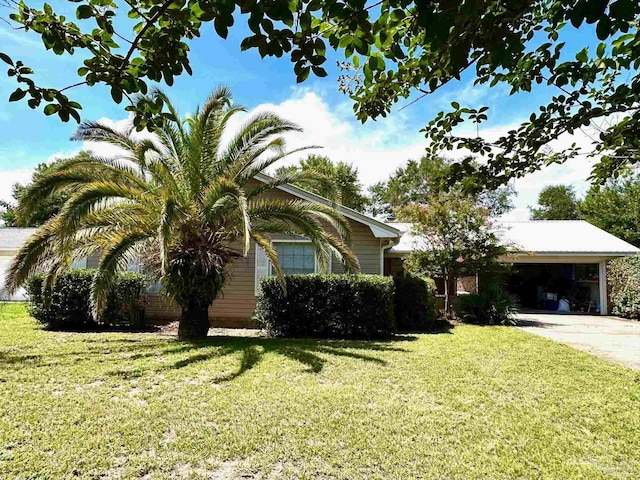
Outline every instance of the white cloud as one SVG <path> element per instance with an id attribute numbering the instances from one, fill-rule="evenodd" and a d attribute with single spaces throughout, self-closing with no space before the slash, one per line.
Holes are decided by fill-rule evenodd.
<path id="1" fill-rule="evenodd" d="M 325 147 L 312 152 L 325 155 L 335 162 L 344 161 L 351 163 L 358 168 L 363 185 L 368 186 L 385 179 L 409 159 L 417 159 L 423 155 L 427 140 L 418 131 L 419 126 L 412 119 L 408 110 L 393 114 L 389 117 L 362 125 L 356 121 L 348 101 L 331 107 L 319 92 L 298 88 L 293 90 L 291 97 L 283 102 L 276 104 L 268 103 L 259 105 L 247 114 L 238 114 L 228 127 L 235 130 L 252 113 L 268 110 L 298 124 L 303 128 L 303 132 L 289 135 L 287 139 L 290 148 L 296 148 L 306 145 L 319 145 Z M 512 219 L 527 219 L 529 205 L 535 205 L 538 193 L 545 185 L 562 183 L 573 185 L 578 192 L 584 192 L 588 185 L 587 180 L 593 161 L 588 161 L 582 156 L 561 165 L 555 165 L 513 182 L 518 194 L 515 203 L 516 208 L 508 216 Z M 47 162 L 73 155 L 84 149 L 92 150 L 97 154 L 105 156 L 117 155 L 118 147 L 92 142 L 83 142 L 64 152 L 58 152 L 48 157 Z M 16 181 L 28 181 L 31 172 L 26 170 L 2 171 L 2 188 L 0 198 L 10 197 L 10 185 Z M 586 147 L 592 142 L 587 134 L 579 132 L 573 136 L 564 136 L 550 147 L 557 149 L 567 148 L 573 141 Z M 479 134 L 488 139 L 495 139 L 517 125 L 520 118 L 510 118 L 510 124 L 481 130 Z M 104 118 L 99 120 L 120 130 L 129 126 L 130 119 L 114 120 Z M 282 161 L 281 165 L 293 164 L 311 152 L 303 152 Z M 462 151 L 442 153 L 448 156 L 459 157 L 466 154 Z"/>
<path id="2" fill-rule="evenodd" d="M 282 161 L 280 165 L 293 164 L 311 152 L 325 155 L 335 162 L 343 161 L 354 164 L 359 170 L 361 181 L 367 186 L 387 178 L 397 167 L 403 165 L 409 158 L 418 158 L 423 155 L 426 139 L 415 129 L 407 127 L 408 117 L 402 114 L 397 114 L 375 122 L 368 122 L 363 125 L 356 121 L 350 107 L 344 103 L 332 108 L 319 95 L 307 89 L 296 89 L 290 99 L 278 104 L 261 104 L 246 115 L 238 116 L 230 127 L 236 127 L 251 114 L 266 111 L 275 113 L 303 127 L 303 132 L 289 135 L 287 139 L 288 145 L 291 149 L 309 145 L 320 145 L 322 149 L 303 152 Z"/>
<path id="3" fill-rule="evenodd" d="M 36 39 L 25 32 L 21 30 L 9 30 L 4 28 L 0 28 L 0 38 L 3 38 L 26 47 L 35 48 L 43 48 L 43 45 L 41 41 L 37 41 Z"/>
<path id="4" fill-rule="evenodd" d="M 33 170 L 29 169 L 15 169 L 13 170 L 0 170 L 0 200 L 7 201 L 12 201 L 12 186 L 16 183 L 27 183 L 31 178 Z"/>

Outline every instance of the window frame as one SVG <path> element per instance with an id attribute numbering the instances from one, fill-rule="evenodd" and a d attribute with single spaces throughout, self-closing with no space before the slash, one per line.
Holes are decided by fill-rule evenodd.
<path id="1" fill-rule="evenodd" d="M 291 240 L 279 239 L 277 240 L 272 240 L 275 249 L 276 244 L 298 244 L 313 246 L 312 242 L 308 240 L 304 239 L 297 239 Z M 305 274 L 318 273 L 319 269 L 318 264 L 318 260 L 316 252 L 314 248 L 314 271 Z M 268 268 L 268 275 L 275 275 L 274 267 L 271 261 L 269 259 Z"/>

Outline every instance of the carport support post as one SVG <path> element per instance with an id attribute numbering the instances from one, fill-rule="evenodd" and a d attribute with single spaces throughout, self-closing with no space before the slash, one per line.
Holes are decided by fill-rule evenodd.
<path id="1" fill-rule="evenodd" d="M 608 315 L 608 303 L 607 299 L 608 295 L 607 288 L 607 282 L 606 261 L 600 261 L 599 264 L 599 285 L 600 307 L 600 315 Z"/>

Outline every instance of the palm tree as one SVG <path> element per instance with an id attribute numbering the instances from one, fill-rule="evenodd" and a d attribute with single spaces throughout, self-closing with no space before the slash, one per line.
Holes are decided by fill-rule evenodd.
<path id="1" fill-rule="evenodd" d="M 125 270 L 132 259 L 141 257 L 146 270 L 155 273 L 162 283 L 164 292 L 176 301 L 182 309 L 179 331 L 180 338 L 200 338 L 206 336 L 209 326 L 207 310 L 222 290 L 229 265 L 238 257 L 247 255 L 252 241 L 264 249 L 284 287 L 283 275 L 278 263 L 276 251 L 269 238 L 270 234 L 303 235 L 313 243 L 321 269 L 327 267 L 332 256 L 341 259 L 347 271 L 358 272 L 359 264 L 349 247 L 349 222 L 330 206 L 299 200 L 286 200 L 270 197 L 268 193 L 282 184 L 313 180 L 313 172 L 295 172 L 277 176 L 267 183 L 256 182 L 253 177 L 290 153 L 281 134 L 301 130 L 296 125 L 270 113 L 253 114 L 232 136 L 227 132 L 230 119 L 245 108 L 233 104 L 230 90 L 219 86 L 195 115 L 182 119 L 163 91 L 155 90 L 141 100 L 167 106 L 154 134 L 141 138 L 132 128 L 123 133 L 98 122 L 82 123 L 73 139 L 81 141 L 105 142 L 119 147 L 123 154 L 113 158 L 85 155 L 60 162 L 29 186 L 18 209 L 22 218 L 28 218 L 40 202 L 64 190 L 73 192 L 57 215 L 41 226 L 20 250 L 9 268 L 7 288 L 15 291 L 31 274 L 45 272 L 48 285 L 76 259 L 100 252 L 100 260 L 92 287 L 92 300 L 97 316 L 105 305 L 106 294 L 117 272 Z"/>

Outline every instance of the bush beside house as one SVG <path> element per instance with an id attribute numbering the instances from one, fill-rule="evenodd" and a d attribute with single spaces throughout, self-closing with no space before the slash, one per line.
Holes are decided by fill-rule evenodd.
<path id="1" fill-rule="evenodd" d="M 396 329 L 394 310 L 394 286 L 392 278 L 372 275 L 357 275 L 314 274 L 310 275 L 289 275 L 285 277 L 286 294 L 276 277 L 265 277 L 261 283 L 261 293 L 258 299 L 254 317 L 255 321 L 271 335 L 275 337 L 302 337 L 321 338 L 366 339 L 384 338 L 392 334 Z"/>
<path id="2" fill-rule="evenodd" d="M 98 320 L 94 319 L 91 310 L 91 286 L 95 270 L 72 270 L 57 277 L 56 281 L 52 288 L 46 288 L 42 274 L 30 278 L 26 286 L 29 297 L 29 313 L 42 324 L 51 329 L 90 330 L 101 326 L 139 328 L 145 326 L 145 310 L 141 296 L 144 292 L 145 279 L 142 274 L 127 272 L 118 276 L 108 294 L 106 308 Z"/>
<path id="3" fill-rule="evenodd" d="M 456 315 L 463 321 L 469 323 L 485 325 L 515 325 L 515 315 L 519 308 L 518 299 L 513 295 L 506 291 L 498 281 L 490 281 L 481 287 L 478 293 L 459 296 L 455 305 Z"/>
<path id="4" fill-rule="evenodd" d="M 435 283 L 431 278 L 427 278 L 411 274 L 403 270 L 393 276 L 395 291 L 395 296 L 394 300 L 396 321 L 398 329 L 402 331 L 424 331 L 429 330 L 437 318 L 436 301 L 436 287 Z"/>
<path id="5" fill-rule="evenodd" d="M 608 281 L 610 285 L 610 296 L 612 304 L 612 314 L 626 318 L 640 320 L 640 255 L 619 258 L 611 261 L 608 268 Z"/>

